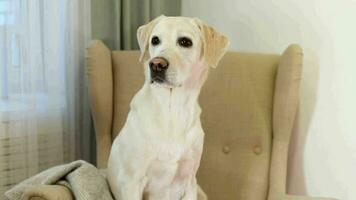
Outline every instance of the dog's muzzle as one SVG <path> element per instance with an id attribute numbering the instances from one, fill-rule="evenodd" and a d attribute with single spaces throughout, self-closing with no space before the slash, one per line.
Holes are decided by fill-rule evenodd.
<path id="1" fill-rule="evenodd" d="M 154 57 L 149 63 L 151 77 L 151 81 L 152 83 L 155 82 L 162 83 L 166 81 L 166 70 L 168 69 L 169 63 L 165 58 L 161 57 Z"/>

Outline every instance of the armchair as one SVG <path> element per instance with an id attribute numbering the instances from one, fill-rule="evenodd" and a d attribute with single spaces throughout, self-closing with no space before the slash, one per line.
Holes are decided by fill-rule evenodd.
<path id="1" fill-rule="evenodd" d="M 234 199 L 249 200 L 322 200 L 327 198 L 318 198 L 291 196 L 286 194 L 286 179 L 289 142 L 298 106 L 303 54 L 301 48 L 297 45 L 290 45 L 281 55 L 229 52 L 224 56 L 217 69 L 211 71 L 200 96 L 200 102 L 202 109 L 202 124 L 206 134 L 203 155 L 198 174 L 198 182 L 211 200 L 230 200 Z M 144 79 L 142 66 L 138 61 L 139 51 L 110 51 L 101 41 L 93 41 L 88 51 L 88 65 L 87 69 L 92 112 L 96 131 L 97 151 L 97 163 L 99 168 L 106 167 L 112 141 L 125 122 L 129 107 L 130 100 L 143 83 Z"/>

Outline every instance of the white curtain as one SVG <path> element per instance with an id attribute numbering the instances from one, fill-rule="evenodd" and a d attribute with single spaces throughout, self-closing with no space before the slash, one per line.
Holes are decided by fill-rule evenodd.
<path id="1" fill-rule="evenodd" d="M 87 101 L 84 74 L 85 47 L 90 39 L 90 0 L 0 0 L 0 194 L 22 180 L 51 166 L 77 159 L 88 153 L 83 151 L 82 146 L 90 144 L 90 120 Z"/>

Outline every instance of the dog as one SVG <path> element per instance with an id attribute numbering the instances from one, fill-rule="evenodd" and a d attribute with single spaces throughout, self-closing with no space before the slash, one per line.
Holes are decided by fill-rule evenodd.
<path id="1" fill-rule="evenodd" d="M 160 16 L 147 24 L 138 28 L 137 37 L 141 53 L 139 60 L 144 64 L 145 81 L 142 87 L 135 95 L 130 104 L 130 110 L 125 124 L 113 143 L 108 163 L 108 179 L 111 190 L 116 199 L 121 200 L 185 200 L 208 199 L 197 183 L 196 174 L 199 167 L 203 148 L 204 133 L 201 124 L 200 117 L 201 109 L 198 103 L 198 97 L 201 89 L 208 75 L 210 66 L 215 68 L 229 46 L 229 39 L 223 34 L 196 18 Z"/>

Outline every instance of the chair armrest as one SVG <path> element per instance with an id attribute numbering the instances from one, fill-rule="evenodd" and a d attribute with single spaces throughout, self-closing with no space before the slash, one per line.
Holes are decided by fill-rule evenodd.
<path id="1" fill-rule="evenodd" d="M 22 199 L 27 200 L 74 200 L 74 196 L 73 198 L 71 191 L 66 187 L 61 185 L 37 185 L 35 186 L 29 187 L 24 193 Z"/>
<path id="2" fill-rule="evenodd" d="M 279 199 L 277 200 L 338 200 L 333 198 L 329 198 L 313 197 L 301 196 L 289 195 L 285 195 Z"/>

